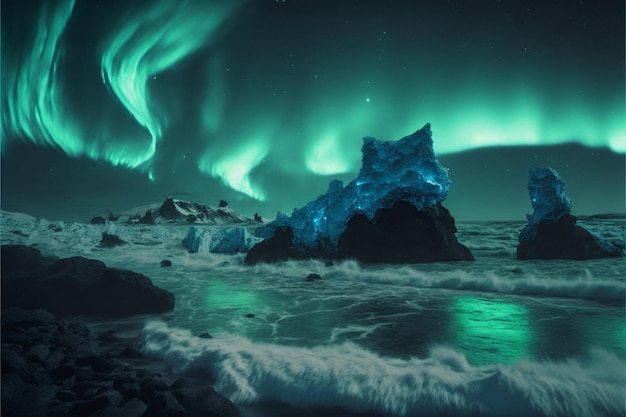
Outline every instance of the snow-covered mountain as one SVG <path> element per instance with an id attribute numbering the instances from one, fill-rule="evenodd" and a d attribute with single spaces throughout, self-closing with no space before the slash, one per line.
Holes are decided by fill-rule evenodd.
<path id="1" fill-rule="evenodd" d="M 224 200 L 220 201 L 219 207 L 215 207 L 197 203 L 189 202 L 168 197 L 163 203 L 156 203 L 135 208 L 123 213 L 109 213 L 95 217 L 89 222 L 93 224 L 103 224 L 106 220 L 121 223 L 132 223 L 151 224 L 174 223 L 187 223 L 217 225 L 227 225 L 232 224 L 241 225 L 251 223 L 258 223 L 260 218 L 256 220 L 242 215 L 231 208 Z"/>

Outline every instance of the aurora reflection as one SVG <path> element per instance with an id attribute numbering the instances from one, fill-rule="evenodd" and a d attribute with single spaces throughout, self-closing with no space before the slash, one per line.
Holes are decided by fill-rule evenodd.
<path id="1" fill-rule="evenodd" d="M 501 360 L 512 362 L 524 357 L 529 358 L 532 354 L 532 337 L 528 312 L 524 306 L 510 302 L 495 300 L 487 300 L 470 297 L 458 298 L 455 306 L 457 326 L 457 339 L 460 347 L 468 350 L 468 358 L 478 364 L 489 363 L 494 356 L 498 356 Z"/>

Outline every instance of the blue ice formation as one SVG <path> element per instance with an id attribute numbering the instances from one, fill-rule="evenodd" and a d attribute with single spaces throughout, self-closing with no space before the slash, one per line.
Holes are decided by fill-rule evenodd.
<path id="1" fill-rule="evenodd" d="M 251 235 L 246 228 L 241 227 L 223 228 L 201 228 L 194 226 L 190 227 L 186 236 L 182 242 L 183 246 L 193 253 L 200 252 L 223 253 L 245 253 L 257 243 L 262 240 L 261 238 Z"/>
<path id="2" fill-rule="evenodd" d="M 610 257 L 619 257 L 624 256 L 623 246 L 613 244 L 607 240 L 590 232 L 583 227 L 577 224 L 577 218 L 570 214 L 572 204 L 569 198 L 564 194 L 565 182 L 554 169 L 532 167 L 529 172 L 529 178 L 528 191 L 534 211 L 532 215 L 527 215 L 528 223 L 520 232 L 517 250 L 517 259 L 575 259 L 579 260 Z"/>
<path id="3" fill-rule="evenodd" d="M 291 218 L 279 212 L 275 221 L 260 229 L 257 234 L 265 238 L 272 236 L 276 228 L 291 227 L 293 231 L 293 247 L 301 251 L 322 244 L 331 252 L 335 252 L 339 238 L 344 230 L 348 220 L 356 214 L 363 213 L 371 220 L 379 209 L 392 207 L 397 201 L 408 201 L 420 210 L 432 207 L 446 198 L 450 184 L 447 170 L 436 160 L 433 148 L 431 125 L 427 123 L 423 128 L 410 135 L 396 141 L 381 141 L 371 137 L 364 137 L 362 149 L 362 166 L 357 178 L 344 187 L 342 181 L 334 180 L 329 184 L 328 191 L 303 207 L 293 211 Z"/>
<path id="4" fill-rule="evenodd" d="M 532 167 L 529 172 L 529 176 L 528 191 L 534 211 L 532 215 L 527 215 L 528 220 L 530 225 L 536 225 L 542 221 L 555 222 L 565 215 L 570 213 L 571 209 L 571 201 L 565 194 L 565 182 L 554 169 L 548 167 L 542 168 L 536 167 Z"/>

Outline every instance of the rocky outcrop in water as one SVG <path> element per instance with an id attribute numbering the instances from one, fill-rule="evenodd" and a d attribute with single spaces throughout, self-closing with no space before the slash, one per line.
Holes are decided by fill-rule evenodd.
<path id="1" fill-rule="evenodd" d="M 455 235 L 457 231 L 454 220 L 447 209 L 439 204 L 434 208 L 418 210 L 411 203 L 401 201 L 388 209 L 381 209 L 373 221 L 362 215 L 355 216 L 348 221 L 346 229 L 339 239 L 338 252 L 338 257 L 345 259 L 355 259 L 364 263 L 417 263 L 464 260 L 474 261 L 474 257 L 468 248 L 458 242 Z"/>
<path id="2" fill-rule="evenodd" d="M 267 240 L 257 244 L 248 253 L 245 260 L 248 264 L 306 258 L 339 259 L 353 258 L 365 263 L 406 263 L 467 260 L 474 259 L 469 249 L 459 243 L 455 237 L 456 229 L 452 216 L 440 203 L 445 200 L 451 184 L 447 171 L 435 158 L 430 123 L 416 132 L 397 141 L 382 141 L 369 137 L 364 138 L 362 149 L 362 166 L 358 176 L 345 187 L 341 181 L 335 180 L 330 183 L 327 192 L 299 209 L 295 209 L 290 217 L 279 212 L 275 221 L 258 229 L 257 234 Z"/>
<path id="3" fill-rule="evenodd" d="M 517 250 L 517 259 L 523 260 L 534 259 L 570 259 L 581 260 L 597 258 L 624 256 L 623 248 L 619 248 L 601 237 L 593 234 L 577 224 L 577 218 L 570 214 L 572 205 L 571 201 L 564 192 L 565 182 L 553 168 L 530 168 L 529 175 L 528 192 L 534 211 L 532 215 L 528 215 L 528 224 L 521 230 Z"/>
<path id="4" fill-rule="evenodd" d="M 454 220 L 447 209 L 439 204 L 434 208 L 418 210 L 411 203 L 400 201 L 390 208 L 379 210 L 373 220 L 362 214 L 355 215 L 347 223 L 345 230 L 340 236 L 336 252 L 330 251 L 323 241 L 317 246 L 304 253 L 296 248 L 293 241 L 293 232 L 289 227 L 277 229 L 272 237 L 254 246 L 247 254 L 245 262 L 249 264 L 255 264 L 260 262 L 271 263 L 294 259 L 354 259 L 364 263 L 422 263 L 446 261 L 475 260 L 470 250 L 456 239 L 456 229 Z"/>
<path id="5" fill-rule="evenodd" d="M 523 260 L 536 259 L 568 259 L 581 260 L 624 256 L 624 250 L 594 235 L 583 227 L 576 224 L 577 218 L 570 214 L 566 214 L 555 221 L 540 221 L 533 229 L 532 238 L 521 238 L 517 248 L 517 259 Z"/>

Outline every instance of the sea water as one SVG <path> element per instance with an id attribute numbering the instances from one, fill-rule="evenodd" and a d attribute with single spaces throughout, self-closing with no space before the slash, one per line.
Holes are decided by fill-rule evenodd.
<path id="1" fill-rule="evenodd" d="M 625 381 L 625 258 L 578 261 L 519 261 L 514 258 L 521 222 L 458 222 L 458 239 L 472 250 L 477 261 L 406 265 L 361 265 L 355 262 L 294 261 L 246 266 L 242 255 L 190 254 L 180 245 L 188 226 L 105 225 L 101 226 L 35 221 L 3 213 L 2 242 L 34 244 L 45 254 L 64 256 L 80 255 L 102 260 L 109 266 L 134 270 L 150 277 L 155 284 L 177 295 L 174 312 L 155 317 L 139 317 L 132 320 L 146 354 L 167 364 L 168 373 L 203 376 L 241 407 L 245 415 L 320 415 L 366 413 L 389 416 L 440 415 L 624 415 Z M 624 240 L 624 218 L 583 220 L 585 227 L 616 242 Z M 104 227 L 130 243 L 110 250 L 97 248 Z M 311 272 L 321 276 L 320 280 L 306 281 Z M 173 264 L 166 269 L 159 265 L 166 258 Z M 196 337 L 206 331 L 212 339 Z"/>

